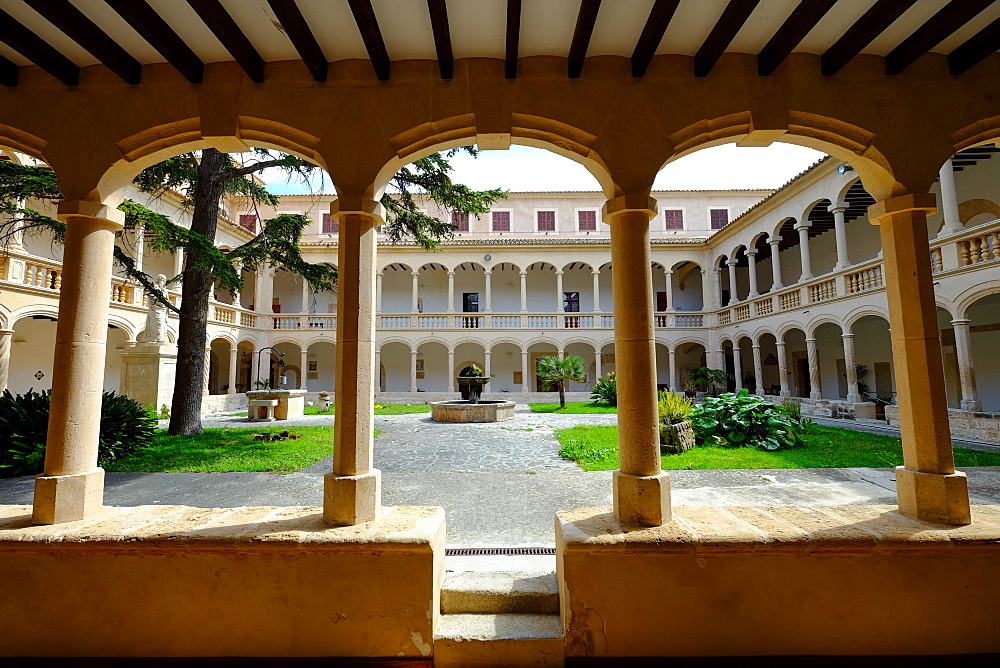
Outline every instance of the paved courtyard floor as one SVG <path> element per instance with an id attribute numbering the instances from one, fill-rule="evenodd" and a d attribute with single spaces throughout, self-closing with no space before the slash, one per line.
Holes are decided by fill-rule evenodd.
<path id="1" fill-rule="evenodd" d="M 553 430 L 580 424 L 615 425 L 617 415 L 560 415 L 531 413 L 526 406 L 518 406 L 515 420 L 492 424 L 448 424 L 432 422 L 428 414 L 376 416 L 376 427 L 384 432 L 375 440 L 375 464 L 382 472 L 383 505 L 432 505 L 446 508 L 449 546 L 547 546 L 553 544 L 553 514 L 559 510 L 611 504 L 611 472 L 583 472 L 573 463 L 560 459 Z M 822 505 L 895 503 L 895 484 L 892 469 L 808 469 L 671 471 L 673 504 L 678 505 Z M 329 457 L 304 470 L 286 475 L 259 473 L 107 473 L 105 501 L 108 505 L 179 504 L 202 507 L 321 505 L 324 474 L 332 469 Z M 1000 466 L 967 470 L 974 503 L 1000 504 Z M 0 480 L 0 504 L 31 504 L 33 477 Z M 204 426 L 258 427 L 238 417 L 209 416 Z M 311 416 L 285 424 L 332 424 L 332 416 Z"/>

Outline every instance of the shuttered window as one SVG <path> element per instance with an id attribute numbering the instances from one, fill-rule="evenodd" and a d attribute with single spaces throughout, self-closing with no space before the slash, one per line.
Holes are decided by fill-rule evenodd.
<path id="1" fill-rule="evenodd" d="M 729 211 L 726 209 L 710 209 L 710 213 L 711 229 L 721 229 L 727 225 L 729 221 Z"/>
<path id="2" fill-rule="evenodd" d="M 665 229 L 683 229 L 683 210 L 664 210 L 664 219 Z"/>
<path id="3" fill-rule="evenodd" d="M 239 226 L 253 233 L 256 233 L 257 227 L 257 216 L 254 214 L 242 214 L 239 218 Z"/>
<path id="4" fill-rule="evenodd" d="M 537 231 L 555 231 L 555 211 L 538 211 L 536 215 L 537 217 Z"/>
<path id="5" fill-rule="evenodd" d="M 591 210 L 589 211 L 578 211 L 578 223 L 580 231 L 596 231 L 596 211 Z"/>
<path id="6" fill-rule="evenodd" d="M 451 217 L 452 224 L 456 231 L 461 232 L 469 232 L 469 214 L 466 213 L 452 212 Z"/>
<path id="7" fill-rule="evenodd" d="M 492 231 L 510 231 L 510 212 L 504 211 L 492 212 Z"/>

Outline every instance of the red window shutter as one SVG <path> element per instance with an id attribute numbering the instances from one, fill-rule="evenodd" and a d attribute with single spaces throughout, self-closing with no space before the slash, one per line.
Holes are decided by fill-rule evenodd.
<path id="1" fill-rule="evenodd" d="M 257 230 L 257 216 L 254 214 L 242 214 L 239 218 L 239 226 L 255 234 Z"/>
<path id="2" fill-rule="evenodd" d="M 502 211 L 492 212 L 492 231 L 510 231 L 510 212 Z"/>
<path id="3" fill-rule="evenodd" d="M 729 221 L 729 212 L 725 209 L 710 209 L 711 229 L 721 229 L 727 225 Z"/>
<path id="4" fill-rule="evenodd" d="M 683 210 L 665 210 L 664 213 L 665 229 L 683 229 Z"/>
<path id="5" fill-rule="evenodd" d="M 456 212 L 452 212 L 451 217 L 453 226 L 457 232 L 469 232 L 469 214 Z"/>
<path id="6" fill-rule="evenodd" d="M 596 231 L 596 211 L 578 211 L 578 222 L 580 231 Z"/>
<path id="7" fill-rule="evenodd" d="M 555 211 L 537 211 L 537 227 L 538 231 L 555 231 Z"/>
<path id="8" fill-rule="evenodd" d="M 322 216 L 322 234 L 334 234 L 339 232 L 339 224 L 336 220 L 332 218 L 331 214 L 325 213 Z"/>

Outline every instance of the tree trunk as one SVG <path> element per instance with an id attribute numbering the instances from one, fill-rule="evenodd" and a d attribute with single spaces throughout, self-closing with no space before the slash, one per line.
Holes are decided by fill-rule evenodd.
<path id="1" fill-rule="evenodd" d="M 565 381 L 561 379 L 558 383 L 559 392 L 560 408 L 563 409 L 566 407 L 565 398 Z"/>
<path id="2" fill-rule="evenodd" d="M 202 254 L 192 247 L 185 256 L 178 334 L 178 359 L 168 432 L 172 435 L 192 435 L 202 433 L 201 414 L 206 359 L 208 311 L 213 272 L 208 268 L 195 269 Z M 224 185 L 220 178 L 227 163 L 227 155 L 214 149 L 204 149 L 198 171 L 198 181 L 193 189 L 193 205 L 191 231 L 200 234 L 214 243 L 216 234 L 219 210 Z"/>

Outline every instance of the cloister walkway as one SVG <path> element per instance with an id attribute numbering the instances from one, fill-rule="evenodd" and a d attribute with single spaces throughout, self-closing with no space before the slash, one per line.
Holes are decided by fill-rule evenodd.
<path id="1" fill-rule="evenodd" d="M 447 514 L 448 547 L 553 545 L 553 516 L 556 511 L 582 507 L 611 505 L 611 472 L 585 472 L 559 456 L 554 430 L 579 424 L 615 425 L 617 415 L 564 415 L 531 413 L 527 406 L 519 405 L 514 421 L 492 424 L 446 424 L 433 422 L 427 414 L 376 416 L 376 427 L 383 432 L 375 441 L 375 466 L 383 472 L 383 505 L 444 506 Z M 673 505 L 796 505 L 895 504 L 895 485 L 892 469 L 847 469 L 712 470 L 671 472 Z M 319 505 L 323 492 L 323 476 L 331 467 L 329 457 L 301 471 L 286 475 L 262 473 L 107 473 L 105 503 L 116 507 L 156 504 L 207 507 Z M 972 503 L 1000 503 L 1000 466 L 967 469 Z M 0 504 L 31 504 L 34 477 L 0 480 Z M 205 426 L 258 428 L 262 425 L 233 416 L 206 416 Z M 288 422 L 288 426 L 332 424 L 331 416 L 308 416 Z M 955 442 L 964 448 L 976 444 Z M 876 428 L 852 425 L 867 430 Z"/>

